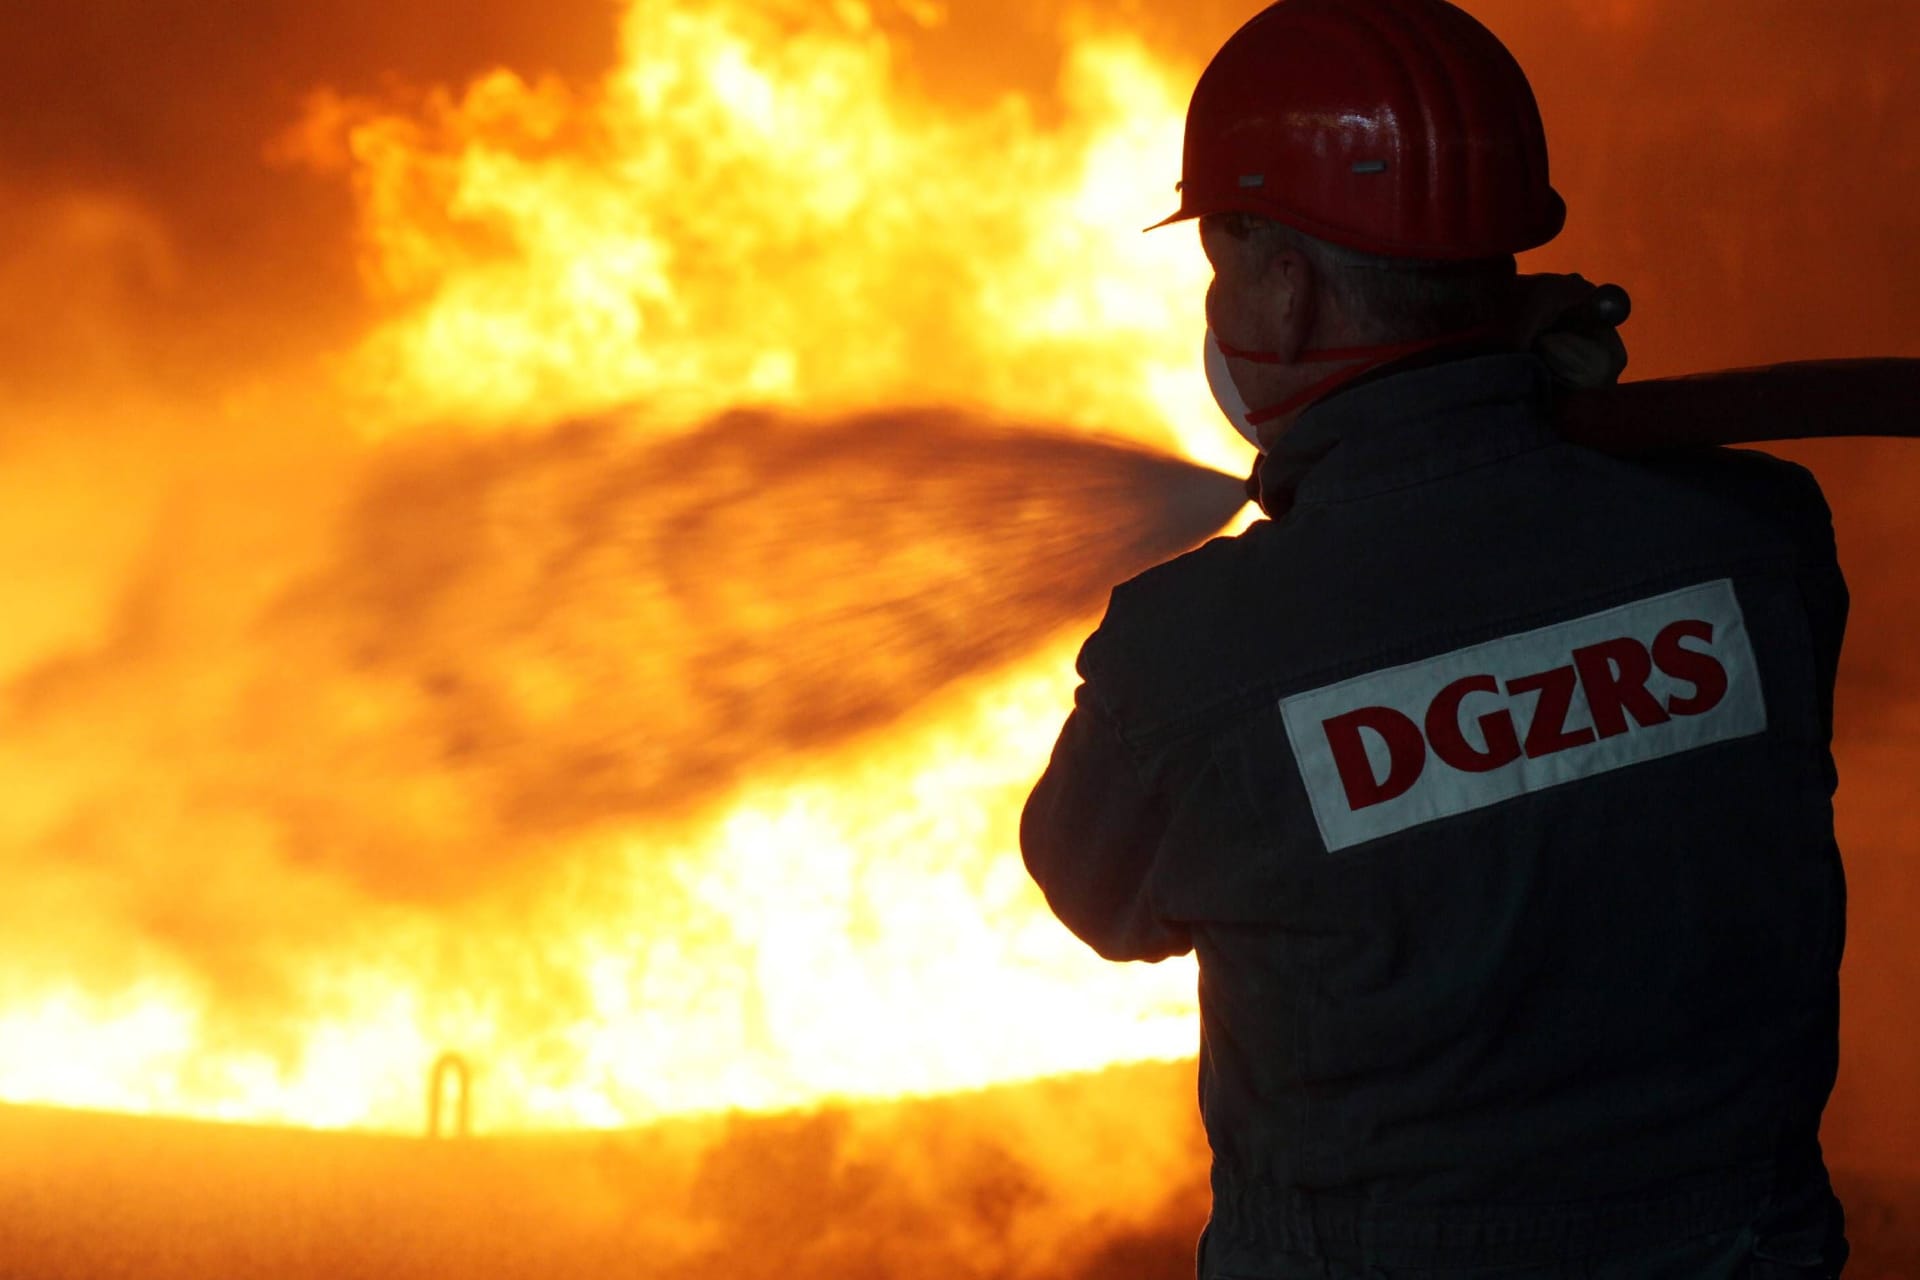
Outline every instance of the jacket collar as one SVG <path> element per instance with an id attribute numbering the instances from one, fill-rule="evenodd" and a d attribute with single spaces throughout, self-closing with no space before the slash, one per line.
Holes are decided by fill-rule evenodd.
<path id="1" fill-rule="evenodd" d="M 1529 353 L 1481 348 L 1458 348 L 1396 363 L 1336 391 L 1304 412 L 1271 448 L 1259 471 L 1262 505 L 1276 519 L 1293 505 L 1344 501 L 1414 484 L 1554 442 L 1558 438 L 1552 424 L 1553 378 L 1543 363 Z"/>

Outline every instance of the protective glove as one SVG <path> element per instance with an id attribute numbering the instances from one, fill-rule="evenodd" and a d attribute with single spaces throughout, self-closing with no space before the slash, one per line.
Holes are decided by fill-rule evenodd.
<path id="1" fill-rule="evenodd" d="M 1615 289 L 1601 296 L 1601 288 L 1579 275 L 1533 274 L 1516 277 L 1509 335 L 1516 349 L 1528 350 L 1540 358 L 1563 387 L 1589 389 L 1617 384 L 1628 363 L 1628 354 L 1616 326 L 1625 320 L 1625 293 Z"/>

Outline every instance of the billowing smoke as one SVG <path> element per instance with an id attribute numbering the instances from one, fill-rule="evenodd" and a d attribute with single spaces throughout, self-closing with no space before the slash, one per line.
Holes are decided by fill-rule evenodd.
<path id="1" fill-rule="evenodd" d="M 612 56 L 614 14 L 604 3 L 575 3 L 530 7 L 496 0 L 458 10 L 353 0 L 320 8 L 281 0 L 259 3 L 11 0 L 0 8 L 0 331 L 0 388 L 52 396 L 104 378 L 163 386 L 198 385 L 265 361 L 310 354 L 317 344 L 345 339 L 364 316 L 354 273 L 349 193 L 267 162 L 270 141 L 298 114 L 303 96 L 321 84 L 368 89 L 391 83 L 457 83 L 503 62 L 537 73 L 581 75 L 599 72 Z"/>

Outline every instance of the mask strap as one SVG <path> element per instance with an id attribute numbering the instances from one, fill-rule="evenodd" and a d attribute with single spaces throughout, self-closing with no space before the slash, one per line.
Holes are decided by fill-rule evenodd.
<path id="1" fill-rule="evenodd" d="M 1431 338 L 1402 343 L 1306 350 L 1292 363 L 1273 352 L 1243 351 L 1215 338 L 1225 356 L 1266 364 L 1311 363 L 1346 361 L 1362 361 L 1353 367 L 1335 372 L 1303 389 L 1280 404 L 1247 413 L 1248 424 L 1257 425 L 1283 416 L 1328 394 L 1335 389 L 1394 360 L 1440 347 L 1494 336 L 1497 326 L 1484 325 Z"/>

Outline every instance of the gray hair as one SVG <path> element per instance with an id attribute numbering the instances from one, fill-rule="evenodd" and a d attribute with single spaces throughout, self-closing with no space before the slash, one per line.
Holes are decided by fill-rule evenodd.
<path id="1" fill-rule="evenodd" d="M 1251 239 L 1263 262 L 1286 249 L 1296 250 L 1309 260 L 1319 286 L 1327 291 L 1355 330 L 1358 342 L 1382 344 L 1416 340 L 1491 323 L 1499 319 L 1511 300 L 1518 268 L 1513 256 L 1460 263 L 1383 257 L 1326 242 L 1272 219 L 1248 214 L 1223 214 L 1220 225 L 1238 238 Z"/>

